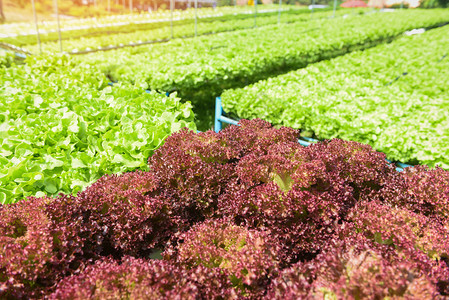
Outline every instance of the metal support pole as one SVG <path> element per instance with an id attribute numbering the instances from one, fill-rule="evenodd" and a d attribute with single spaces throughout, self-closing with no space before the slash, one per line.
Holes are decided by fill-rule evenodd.
<path id="1" fill-rule="evenodd" d="M 278 19 L 278 24 L 280 24 L 281 10 L 282 4 L 282 0 L 279 0 L 279 4 Z"/>
<path id="2" fill-rule="evenodd" d="M 174 4 L 174 0 L 170 0 L 170 5 L 171 15 L 170 20 L 171 32 L 171 36 L 172 40 L 174 38 L 173 25 L 173 16 Z"/>
<path id="3" fill-rule="evenodd" d="M 259 0 L 253 0 L 254 2 L 254 27 L 257 27 L 257 1 Z"/>
<path id="4" fill-rule="evenodd" d="M 197 14 L 198 0 L 194 0 L 195 16 L 195 38 L 197 35 Z"/>
<path id="5" fill-rule="evenodd" d="M 334 0 L 333 13 L 333 18 L 335 18 L 336 9 L 337 7 L 337 0 Z"/>
<path id="6" fill-rule="evenodd" d="M 133 11 L 133 1 L 131 0 L 129 0 L 129 6 L 130 12 L 132 15 Z"/>
<path id="7" fill-rule="evenodd" d="M 59 38 L 60 52 L 63 52 L 62 41 L 61 33 L 60 22 L 59 15 L 58 4 L 58 0 L 54 0 L 54 6 L 55 12 L 57 19 L 58 37 Z"/>
<path id="8" fill-rule="evenodd" d="M 405 1 L 402 0 L 401 2 L 400 9 L 403 9 L 403 5 L 404 3 L 403 2 Z"/>
<path id="9" fill-rule="evenodd" d="M 312 0 L 312 4 L 311 15 L 311 19 L 313 16 L 314 8 L 315 4 L 315 0 Z"/>
<path id="10" fill-rule="evenodd" d="M 38 25 L 37 16 L 35 5 L 35 0 L 31 0 L 32 4 L 32 6 L 34 17 L 36 30 L 37 36 L 38 45 L 39 45 L 40 54 L 42 54 L 42 49 L 40 37 Z"/>
<path id="11" fill-rule="evenodd" d="M 3 4 L 2 0 L 0 0 L 0 23 L 2 23 L 6 21 L 6 18 L 4 14 Z"/>

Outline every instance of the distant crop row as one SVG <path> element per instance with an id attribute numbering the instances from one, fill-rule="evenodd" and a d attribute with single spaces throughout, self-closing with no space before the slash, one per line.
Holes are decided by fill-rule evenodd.
<path id="1" fill-rule="evenodd" d="M 125 81 L 138 84 L 144 84 L 152 90 L 167 91 L 177 91 L 181 98 L 191 100 L 194 105 L 206 105 L 208 110 L 212 109 L 212 99 L 225 89 L 239 87 L 322 60 L 338 56 L 359 49 L 367 48 L 394 39 L 405 31 L 419 27 L 433 27 L 449 20 L 449 15 L 446 10 L 415 10 L 390 13 L 375 13 L 367 15 L 352 15 L 348 17 L 323 20 L 315 20 L 305 23 L 298 23 L 268 26 L 255 29 L 184 40 L 174 40 L 168 43 L 90 54 L 78 59 L 100 68 L 112 81 Z"/>
<path id="2" fill-rule="evenodd" d="M 84 29 L 89 28 L 95 30 L 103 27 L 126 26 L 132 24 L 158 23 L 165 22 L 171 18 L 171 11 L 159 9 L 156 11 L 145 13 L 124 14 L 118 15 L 112 15 L 89 18 L 76 18 L 71 19 L 61 18 L 59 22 L 60 26 L 63 31 L 76 31 L 82 28 Z M 225 17 L 233 15 L 239 15 L 252 14 L 254 11 L 254 7 L 246 6 L 223 6 L 214 8 L 208 7 L 198 8 L 196 13 L 199 18 L 203 19 Z M 31 22 L 24 22 L 22 23 L 12 23 L 2 24 L 0 28 L 5 29 L 5 35 L 26 35 L 31 34 L 35 29 L 35 24 Z M 174 21 L 194 19 L 195 15 L 194 8 L 182 10 L 174 10 L 173 15 Z M 45 21 L 39 22 L 39 28 L 43 33 L 57 30 L 58 24 L 56 20 L 54 21 Z M 258 13 L 273 13 L 278 11 L 280 5 L 258 5 Z M 282 5 L 281 8 L 283 11 L 290 10 L 295 10 L 299 11 L 310 12 L 307 8 L 290 5 Z"/>
<path id="3" fill-rule="evenodd" d="M 180 99 L 154 93 L 148 94 L 141 88 L 125 83 L 109 87 L 103 74 L 85 65 L 79 65 L 65 57 L 56 57 L 51 59 L 29 59 L 26 65 L 0 69 L 0 157 L 0 203 L 12 203 L 27 196 L 44 195 L 55 195 L 61 192 L 68 193 L 79 191 L 102 175 L 146 168 L 146 161 L 153 151 L 161 145 L 167 135 L 184 127 L 195 128 L 193 121 L 194 116 L 189 103 L 180 103 Z"/>
<path id="4" fill-rule="evenodd" d="M 390 44 L 383 45 L 364 51 L 357 52 L 331 60 L 312 65 L 306 68 L 260 82 L 242 89 L 227 91 L 221 96 L 225 110 L 241 118 L 262 118 L 276 124 L 286 125 L 309 131 L 321 138 L 341 138 L 366 143 L 387 154 L 390 159 L 434 166 L 438 164 L 445 169 L 449 169 L 449 133 L 448 95 L 449 61 L 448 57 L 449 41 L 449 25 L 412 37 L 404 37 Z"/>
<path id="5" fill-rule="evenodd" d="M 97 50 L 100 48 L 105 48 L 130 44 L 135 46 L 150 42 L 167 41 L 172 37 L 172 32 L 169 24 L 164 24 L 166 25 L 146 30 L 120 31 L 114 31 L 106 32 L 100 35 L 76 37 L 63 40 L 63 51 L 68 52 L 77 52 Z M 197 27 L 197 34 L 201 35 L 252 28 L 257 24 L 257 26 L 263 26 L 278 23 L 278 18 L 277 14 L 270 13 L 270 14 L 265 13 L 257 17 L 256 23 L 252 15 L 234 16 L 229 16 L 221 18 L 204 20 L 199 21 Z M 195 36 L 195 24 L 192 22 L 184 22 L 173 27 L 173 38 L 180 38 L 191 37 Z M 282 12 L 281 22 L 286 23 L 310 21 L 311 15 L 298 10 L 293 10 L 292 12 Z M 52 41 L 42 44 L 43 51 L 55 52 L 60 50 L 59 41 Z M 313 18 L 326 18 L 332 16 L 332 12 L 315 12 Z M 39 53 L 39 45 L 29 45 L 24 48 L 33 53 Z M 338 10 L 335 16 L 340 16 L 348 13 L 348 10 Z"/>
<path id="6" fill-rule="evenodd" d="M 61 35 L 63 40 L 83 38 L 122 33 L 131 33 L 144 30 L 154 30 L 166 27 L 170 27 L 171 23 L 170 18 L 170 14 L 165 14 L 161 17 L 150 15 L 142 16 L 138 15 L 134 16 L 130 15 L 129 18 L 115 21 L 113 19 L 107 18 L 80 20 L 76 23 L 77 26 L 70 26 L 66 28 L 61 28 Z M 208 10 L 203 13 L 200 8 L 198 12 L 198 22 L 207 24 L 222 21 L 220 22 L 236 21 L 254 18 L 248 10 L 223 11 L 223 9 L 219 9 L 214 13 Z M 0 27 L 4 29 L 5 35 L 0 35 L 0 41 L 18 46 L 32 45 L 37 44 L 37 39 L 34 27 L 30 27 L 30 24 L 27 24 L 28 29 L 22 33 L 12 34 L 15 30 L 14 25 L 7 24 Z M 174 14 L 173 23 L 176 32 L 178 26 L 183 26 L 195 23 L 194 12 L 190 12 Z M 40 38 L 42 42 L 54 42 L 58 41 L 59 37 L 56 24 L 54 24 L 47 30 L 45 30 L 46 26 L 40 29 Z M 309 9 L 298 9 L 290 6 L 282 11 L 282 15 L 288 15 L 292 13 L 296 15 L 301 14 L 310 13 Z M 278 12 L 274 9 L 270 10 L 264 10 L 258 14 L 260 19 L 260 17 L 277 15 Z"/>

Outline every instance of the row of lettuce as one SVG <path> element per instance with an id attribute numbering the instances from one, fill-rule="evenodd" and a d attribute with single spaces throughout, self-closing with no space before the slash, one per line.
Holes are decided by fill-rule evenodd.
<path id="1" fill-rule="evenodd" d="M 185 26 L 194 24 L 195 20 L 193 15 L 174 15 L 173 23 L 170 19 L 170 15 L 165 18 L 160 20 L 150 15 L 140 18 L 137 16 L 128 20 L 111 20 L 104 22 L 102 18 L 83 23 L 66 28 L 61 28 L 61 36 L 63 40 L 72 39 L 79 39 L 104 35 L 132 33 L 138 31 L 146 31 L 147 33 L 162 28 L 169 28 L 173 24 L 175 32 L 186 32 Z M 211 24 L 216 27 L 217 22 L 236 22 L 247 19 L 254 19 L 254 17 L 246 11 L 240 11 L 238 10 L 234 13 L 220 13 L 220 9 L 214 14 L 209 13 L 202 17 L 201 9 L 199 12 L 199 18 L 197 22 L 202 25 Z M 21 34 L 14 34 L 14 28 L 7 28 L 15 25 L 12 25 L 4 25 L 6 34 L 0 37 L 0 42 L 8 43 L 18 46 L 37 45 L 37 39 L 34 26 Z M 55 24 L 50 30 L 45 30 L 45 23 L 43 27 L 40 31 L 40 38 L 43 43 L 57 42 L 60 37 Z M 291 14 L 300 15 L 310 12 L 306 9 L 299 9 L 290 6 L 289 8 L 282 11 L 282 18 Z M 277 10 L 265 10 L 259 14 L 258 18 L 277 15 Z"/>
<path id="2" fill-rule="evenodd" d="M 62 31 L 76 31 L 82 29 L 89 29 L 94 30 L 105 27 L 113 28 L 120 26 L 120 28 L 135 24 L 159 23 L 169 21 L 172 15 L 170 10 L 157 9 L 159 10 L 146 13 L 140 13 L 113 15 L 103 16 L 88 18 L 60 18 L 59 25 Z M 196 14 L 201 19 L 228 17 L 235 15 L 241 16 L 254 13 L 254 7 L 246 6 L 223 6 L 215 8 L 207 7 L 198 8 L 196 12 L 194 8 L 179 10 L 175 9 L 173 12 L 173 21 L 186 20 L 190 20 L 194 19 Z M 5 29 L 6 35 L 12 36 L 15 35 L 22 35 L 34 34 L 35 24 L 28 22 L 3 23 L 1 28 Z M 282 12 L 295 10 L 304 11 L 309 11 L 307 8 L 290 5 L 258 5 L 258 13 L 261 14 L 277 12 L 281 8 Z M 58 28 L 58 20 L 50 21 L 46 20 L 38 23 L 40 29 L 44 33 L 51 31 L 56 31 Z"/>
<path id="3" fill-rule="evenodd" d="M 13 65 L 18 62 L 22 61 L 22 59 L 17 58 L 13 52 L 0 50 L 0 68 L 5 67 L 9 67 Z"/>
<path id="4" fill-rule="evenodd" d="M 363 144 L 335 139 L 305 147 L 297 143 L 299 131 L 286 127 L 276 128 L 260 120 L 241 120 L 240 126 L 231 126 L 218 133 L 183 130 L 170 136 L 148 161 L 148 172 L 137 171 L 119 175 L 105 176 L 76 196 L 42 197 L 0 207 L 0 298 L 5 299 L 356 299 L 437 299 L 446 297 L 449 293 L 448 239 L 449 229 L 449 172 L 438 168 L 431 170 L 421 167 L 408 168 L 403 172 L 396 172 L 395 167 L 385 162 L 385 155 Z"/>
<path id="5" fill-rule="evenodd" d="M 2 137 L 0 147 L 0 203 L 11 203 L 28 196 L 54 195 L 79 191 L 104 174 L 128 171 L 138 168 L 145 169 L 145 161 L 169 134 L 185 126 L 195 129 L 192 107 L 186 100 L 192 99 L 197 106 L 203 105 L 200 100 L 218 95 L 224 88 L 239 86 L 290 68 L 303 66 L 308 63 L 345 53 L 360 47 L 367 47 L 366 42 L 378 43 L 395 37 L 403 30 L 421 26 L 435 26 L 449 18 L 445 11 L 395 12 L 393 21 L 388 14 L 376 14 L 328 20 L 316 20 L 302 24 L 304 33 L 298 33 L 299 24 L 277 26 L 188 40 L 173 41 L 164 45 L 117 51 L 111 55 L 105 53 L 89 55 L 83 59 L 65 56 L 56 56 L 44 58 L 29 58 L 26 64 L 7 68 L 0 68 L 0 113 L 0 133 Z M 160 95 L 156 91 L 172 91 L 180 89 L 184 102 L 177 98 Z M 438 127 L 428 117 L 429 130 L 435 127 L 444 132 L 444 127 Z M 269 39 L 276 39 L 285 46 L 275 48 Z M 119 85 L 108 86 L 109 79 L 121 80 Z M 132 61 L 136 56 L 149 58 L 140 62 Z M 142 93 L 149 85 L 154 92 L 150 94 Z M 205 104 L 207 111 L 213 111 L 212 104 Z M 420 151 L 437 151 L 432 147 Z M 395 143 L 391 148 L 403 149 Z M 302 121 L 303 116 L 291 117 Z M 249 51 L 255 46 L 260 51 Z M 381 150 L 388 151 L 388 144 Z M 14 63 L 6 59 L 6 65 Z M 444 69 L 445 59 L 440 66 Z M 436 114 L 433 118 L 443 118 Z M 130 54 L 118 57 L 113 55 Z M 291 126 L 301 127 L 295 123 Z"/>
<path id="6" fill-rule="evenodd" d="M 3 84 L 0 88 L 2 99 L 0 104 L 2 144 L 1 143 L 0 203 L 15 202 L 28 196 L 55 195 L 62 193 L 78 192 L 104 174 L 122 172 L 144 167 L 146 159 L 168 134 L 186 125 L 192 128 L 193 115 L 189 104 L 181 104 L 179 99 L 167 98 L 156 93 L 148 94 L 143 93 L 146 84 L 134 85 L 124 81 L 111 87 L 107 85 L 109 79 L 95 68 L 82 62 L 77 62 L 67 56 L 49 56 L 45 58 L 30 57 L 25 65 L 15 66 L 1 70 L 0 77 Z M 5 56 L 2 62 L 3 66 L 13 66 L 12 56 Z M 132 107 L 127 107 L 128 103 L 133 103 Z"/>
<path id="7" fill-rule="evenodd" d="M 448 10 L 409 10 L 390 13 L 376 13 L 365 15 L 350 15 L 346 18 L 322 19 L 296 23 L 269 26 L 248 30 L 219 34 L 192 39 L 174 40 L 167 43 L 88 54 L 77 59 L 100 68 L 111 80 L 145 85 L 152 90 L 167 91 L 178 91 L 178 95 L 183 99 L 192 100 L 193 105 L 206 107 L 207 112 L 213 110 L 213 99 L 225 89 L 242 87 L 260 80 L 303 67 L 311 63 L 332 58 L 359 49 L 367 48 L 394 39 L 407 30 L 422 27 L 433 27 L 449 21 Z M 198 128 L 204 131 L 208 126 Z"/>
<path id="8" fill-rule="evenodd" d="M 186 22 L 179 24 L 172 29 L 168 24 L 154 28 L 143 30 L 111 31 L 106 32 L 101 35 L 92 36 L 91 33 L 87 36 L 68 37 L 63 40 L 63 51 L 74 53 L 80 53 L 102 49 L 109 49 L 126 45 L 130 45 L 134 46 L 154 42 L 165 42 L 172 38 L 172 32 L 174 38 L 183 38 L 195 36 L 195 27 L 197 35 L 207 35 L 222 32 L 232 31 L 253 28 L 255 25 L 260 26 L 264 26 L 278 23 L 278 15 L 273 13 L 258 15 L 256 22 L 252 16 L 246 14 L 237 18 L 237 16 L 208 20 L 200 20 L 196 27 L 193 22 Z M 284 23 L 301 22 L 310 21 L 310 15 L 298 10 L 294 10 L 290 12 L 283 12 L 280 21 Z M 58 40 L 54 40 L 41 45 L 43 51 L 52 52 L 60 51 L 60 46 Z M 23 48 L 32 53 L 40 53 L 39 45 L 28 45 Z M 332 12 L 316 12 L 313 17 L 316 18 L 327 18 L 332 16 Z M 338 10 L 334 16 L 341 16 L 347 14 L 350 10 Z"/>
<path id="9" fill-rule="evenodd" d="M 260 117 L 273 123 L 299 128 L 322 139 L 339 138 L 366 143 L 387 154 L 390 159 L 433 166 L 438 165 L 449 170 L 449 117 L 447 108 L 449 91 L 448 81 L 449 75 L 449 25 L 419 35 L 404 37 L 393 42 L 363 51 L 356 52 L 260 82 L 242 89 L 228 90 L 222 96 L 224 110 L 236 116 L 242 118 Z"/>
<path id="10" fill-rule="evenodd" d="M 163 142 L 168 135 L 184 127 L 195 129 L 194 118 L 190 103 L 181 103 L 180 99 L 155 93 L 144 93 L 142 88 L 125 83 L 108 86 L 108 81 L 104 74 L 87 65 L 77 63 L 66 56 L 47 58 L 28 58 L 27 64 L 8 68 L 0 68 L 0 146 L 0 203 L 11 203 L 28 196 L 55 195 L 61 192 L 68 193 L 79 191 L 105 174 L 122 172 L 146 168 L 146 160 Z"/>

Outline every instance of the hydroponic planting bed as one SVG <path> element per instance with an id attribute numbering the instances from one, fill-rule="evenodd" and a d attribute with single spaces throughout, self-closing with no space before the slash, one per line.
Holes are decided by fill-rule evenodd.
<path id="1" fill-rule="evenodd" d="M 262 120 L 241 121 L 240 126 L 231 126 L 217 133 L 211 131 L 197 134 L 192 131 L 183 130 L 170 136 L 148 161 L 149 172 L 138 171 L 116 176 L 105 176 L 77 196 L 60 196 L 56 198 L 35 198 L 0 207 L 0 266 L 2 282 L 1 296 L 16 298 L 83 299 L 125 298 L 138 299 L 156 298 L 223 299 L 374 298 L 400 298 L 429 299 L 445 295 L 448 291 L 448 228 L 449 173 L 441 169 L 429 170 L 423 167 L 408 168 L 403 172 L 396 172 L 394 166 L 385 163 L 385 155 L 374 151 L 370 146 L 339 140 L 328 141 L 304 147 L 295 142 L 300 132 L 284 127 L 277 129 Z M 162 259 L 151 259 L 160 251 Z"/>
<path id="2" fill-rule="evenodd" d="M 226 19 L 222 18 L 216 21 L 211 20 L 207 22 L 201 19 L 197 26 L 192 22 L 185 24 L 179 24 L 172 29 L 167 25 L 147 30 L 128 30 L 124 32 L 115 31 L 105 32 L 98 36 L 66 37 L 63 42 L 63 51 L 73 54 L 83 54 L 98 51 L 102 51 L 121 48 L 121 47 L 140 46 L 146 44 L 166 42 L 172 38 L 187 38 L 195 36 L 195 32 L 199 35 L 205 35 L 253 28 L 255 25 L 254 17 L 245 15 L 246 18 L 236 18 L 232 16 Z M 282 21 L 284 23 L 303 22 L 310 21 L 310 15 L 300 11 L 293 10 L 292 12 L 283 12 Z M 257 26 L 259 27 L 278 23 L 278 14 L 263 15 L 257 17 Z M 44 52 L 56 52 L 60 51 L 60 46 L 58 41 L 54 40 L 53 41 L 44 43 L 41 46 Z M 318 12 L 314 14 L 314 18 L 327 18 L 332 16 L 332 12 Z M 27 45 L 23 47 L 32 53 L 39 53 L 39 46 L 34 44 L 32 45 Z M 348 10 L 338 10 L 335 16 L 341 16 L 348 13 Z"/>
<path id="3" fill-rule="evenodd" d="M 61 32 L 63 38 L 74 38 L 84 36 L 104 34 L 108 34 L 112 32 L 120 32 L 124 33 L 139 30 L 145 30 L 158 28 L 166 26 L 170 26 L 172 15 L 170 11 L 157 11 L 153 13 L 146 13 L 123 15 L 117 15 L 97 17 L 93 18 L 63 19 L 59 21 Z M 27 22 L 29 23 L 9 23 L 0 25 L 0 41 L 17 45 L 37 44 L 36 31 L 35 23 Z M 213 22 L 216 20 L 227 20 L 231 19 L 236 20 L 250 18 L 254 12 L 254 8 L 248 7 L 231 7 L 210 8 L 202 8 L 197 10 L 196 14 L 200 22 Z M 54 41 L 58 40 L 58 21 L 45 21 L 37 23 L 42 42 Z M 195 9 L 189 9 L 187 10 L 175 10 L 173 13 L 173 26 L 195 23 Z M 258 9 L 259 15 L 263 16 L 277 14 L 280 6 L 264 5 Z M 292 6 L 285 6 L 281 6 L 282 14 L 297 13 L 308 13 L 309 9 Z"/>
<path id="4" fill-rule="evenodd" d="M 390 159 L 434 166 L 438 164 L 445 169 L 449 168 L 448 136 L 449 124 L 449 116 L 447 110 L 448 96 L 449 61 L 446 57 L 449 45 L 449 25 L 412 37 L 404 37 L 389 44 L 382 45 L 363 51 L 356 52 L 330 60 L 311 65 L 309 67 L 263 81 L 241 89 L 225 91 L 221 97 L 226 111 L 242 118 L 252 118 L 259 117 L 273 123 L 300 128 L 323 139 L 340 138 L 370 144 L 376 149 L 385 153 Z"/>
<path id="5" fill-rule="evenodd" d="M 195 129 L 194 118 L 190 103 L 181 103 L 179 98 L 152 93 L 144 93 L 143 89 L 126 83 L 107 86 L 108 80 L 100 72 L 85 65 L 76 63 L 66 56 L 49 58 L 29 58 L 26 65 L 0 68 L 0 141 L 0 203 L 11 203 L 28 196 L 43 195 L 56 195 L 61 192 L 70 193 L 79 191 L 105 174 L 123 172 L 138 169 L 146 169 L 146 160 L 163 142 L 168 135 L 184 127 Z"/>
<path id="6" fill-rule="evenodd" d="M 127 81 L 140 85 L 147 85 L 149 89 L 168 92 L 177 91 L 180 98 L 192 101 L 197 110 L 197 116 L 213 109 L 213 99 L 225 89 L 240 87 L 279 74 L 356 50 L 370 47 L 392 40 L 407 30 L 419 27 L 434 27 L 449 20 L 449 15 L 445 10 L 395 12 L 391 15 L 382 13 L 324 20 L 315 20 L 305 23 L 286 24 L 228 33 L 222 33 L 211 36 L 182 40 L 173 40 L 168 43 L 89 54 L 78 58 L 79 60 L 100 68 L 112 81 Z M 210 124 L 205 122 L 199 129 L 206 130 Z"/>
<path id="7" fill-rule="evenodd" d="M 298 143 L 299 130 L 270 124 L 259 119 L 239 121 L 239 126 L 230 126 L 218 132 L 197 133 L 191 105 L 172 95 L 168 98 L 163 92 L 181 91 L 181 96 L 197 105 L 228 87 L 235 87 L 325 59 L 395 39 L 404 31 L 419 27 L 434 27 L 449 20 L 447 9 L 353 16 L 331 20 L 315 20 L 302 27 L 297 24 L 275 26 L 138 48 L 85 56 L 77 59 L 62 55 L 27 58 L 24 65 L 16 66 L 10 56 L 0 58 L 0 271 L 0 299 L 355 299 L 433 299 L 449 297 L 449 172 L 437 167 L 433 169 L 423 166 L 408 167 L 400 171 L 369 145 L 337 139 L 314 143 L 306 147 Z M 399 55 L 381 66 L 368 59 L 356 78 L 369 82 L 373 66 L 395 74 L 382 86 L 412 99 L 417 95 L 444 108 L 447 87 L 440 78 L 412 93 L 414 79 L 425 79 L 415 60 L 408 63 Z M 384 47 L 406 53 L 407 46 L 417 41 L 413 54 L 432 64 L 424 71 L 427 76 L 446 72 L 444 28 L 403 43 L 403 39 Z M 313 67 L 334 66 L 338 75 L 358 63 L 363 55 L 358 52 L 347 57 L 347 69 L 339 67 L 340 58 L 297 71 L 308 73 Z M 445 120 L 444 111 L 437 110 L 428 120 Z M 395 73 L 394 62 L 399 62 L 411 73 Z M 405 107 L 416 113 L 417 102 Z M 431 49 L 422 50 L 424 41 Z M 325 121 L 317 114 L 316 122 Z M 302 131 L 301 136 L 314 133 Z"/>

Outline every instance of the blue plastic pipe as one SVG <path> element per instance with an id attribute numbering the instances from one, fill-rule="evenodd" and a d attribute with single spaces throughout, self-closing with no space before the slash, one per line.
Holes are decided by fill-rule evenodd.
<path id="1" fill-rule="evenodd" d="M 220 119 L 220 118 L 222 115 L 222 110 L 223 112 L 221 101 L 221 97 L 216 97 L 215 106 L 215 117 L 214 126 L 214 130 L 217 134 L 222 128 L 222 125 Z"/>
<path id="2" fill-rule="evenodd" d="M 215 113 L 214 130 L 218 133 L 222 128 L 222 122 L 234 125 L 238 125 L 238 121 L 223 116 L 223 110 L 222 106 L 221 97 L 216 97 L 215 108 Z M 308 146 L 311 144 L 320 141 L 313 138 L 305 137 L 301 137 L 301 139 L 298 139 L 298 143 L 303 146 Z M 395 165 L 397 166 L 396 169 L 398 172 L 402 172 L 406 167 L 412 167 L 412 165 L 404 164 L 405 163 L 396 162 Z M 393 162 L 387 159 L 385 160 L 389 163 Z"/>

